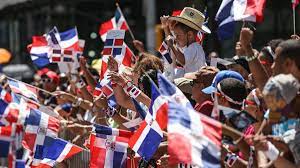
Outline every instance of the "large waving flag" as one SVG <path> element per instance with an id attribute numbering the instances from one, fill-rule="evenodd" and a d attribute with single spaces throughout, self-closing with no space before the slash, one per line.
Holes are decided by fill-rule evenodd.
<path id="1" fill-rule="evenodd" d="M 168 106 L 165 100 L 160 94 L 156 88 L 155 84 L 151 81 L 151 89 L 152 93 L 151 100 L 151 106 L 149 112 L 145 112 L 136 101 L 137 100 L 133 99 L 136 109 L 144 120 L 133 136 L 129 139 L 129 146 L 132 150 L 136 152 L 145 160 L 149 161 L 158 148 L 161 141 L 163 137 L 162 129 L 166 128 L 167 122 L 167 114 Z"/>
<path id="2" fill-rule="evenodd" d="M 229 38 L 232 37 L 233 33 L 234 33 L 235 21 L 246 21 L 255 22 L 259 23 L 263 21 L 263 12 L 265 5 L 265 0 L 223 0 L 215 18 L 219 25 L 218 30 L 218 35 L 220 40 L 224 40 Z"/>
<path id="3" fill-rule="evenodd" d="M 48 45 L 48 44 L 47 40 L 45 36 L 33 36 L 32 39 L 32 44 L 28 46 L 29 51 L 31 56 L 31 58 L 34 64 L 40 68 L 45 66 L 49 64 L 50 62 L 49 58 L 50 58 L 51 53 L 51 49 Z"/>
<path id="4" fill-rule="evenodd" d="M 23 144 L 25 148 L 30 150 L 34 152 L 37 150 L 39 145 L 43 145 L 47 139 L 47 137 L 57 137 L 58 132 L 60 125 L 60 124 L 59 120 L 51 116 L 36 109 L 29 109 L 29 113 L 25 121 L 25 132 L 23 140 Z"/>
<path id="5" fill-rule="evenodd" d="M 105 42 L 108 31 L 113 30 L 128 30 L 127 24 L 125 18 L 122 14 L 118 6 L 115 12 L 115 15 L 112 19 L 101 24 L 99 29 L 99 33 L 103 42 L 104 40 Z"/>
<path id="6" fill-rule="evenodd" d="M 49 168 L 53 167 L 57 163 L 61 162 L 66 159 L 82 151 L 83 149 L 68 142 L 64 140 L 57 138 L 46 136 L 42 144 L 37 145 L 33 156 L 33 160 L 31 166 L 31 167 L 36 168 Z"/>
<path id="7" fill-rule="evenodd" d="M 220 153 L 221 137 L 222 125 L 218 122 L 196 112 L 192 107 L 188 100 L 177 87 L 168 81 L 165 77 L 158 73 L 158 81 L 161 92 L 168 100 L 168 105 L 169 109 L 168 114 L 168 150 L 170 157 L 169 163 L 172 164 L 184 163 L 185 164 L 191 164 L 200 167 L 220 167 Z"/>
<path id="8" fill-rule="evenodd" d="M 37 96 L 38 94 L 38 89 L 30 85 L 23 82 L 11 79 L 8 79 L 8 83 L 12 91 L 13 92 L 17 94 L 21 94 L 20 95 L 33 100 L 37 102 L 38 102 Z"/>

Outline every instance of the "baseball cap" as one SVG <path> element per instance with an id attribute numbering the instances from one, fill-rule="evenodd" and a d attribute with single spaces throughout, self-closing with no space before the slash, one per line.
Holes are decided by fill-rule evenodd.
<path id="1" fill-rule="evenodd" d="M 42 74 L 46 76 L 51 79 L 52 79 L 52 80 L 54 83 L 59 84 L 59 75 L 58 77 L 57 73 L 54 72 L 50 70 L 44 74 Z"/>
<path id="2" fill-rule="evenodd" d="M 212 85 L 208 87 L 203 89 L 202 92 L 204 92 L 206 94 L 210 94 L 216 91 L 217 89 L 217 84 L 223 80 L 224 79 L 229 78 L 233 78 L 238 80 L 242 82 L 244 82 L 244 78 L 237 72 L 229 70 L 224 70 L 219 72 L 218 72 L 213 80 Z"/>
<path id="3" fill-rule="evenodd" d="M 268 82 L 266 84 L 263 91 L 263 95 L 275 94 L 276 95 L 274 98 L 283 100 L 288 104 L 295 98 L 300 87 L 300 85 L 297 79 L 291 74 L 279 74 L 274 77 L 270 78 Z"/>

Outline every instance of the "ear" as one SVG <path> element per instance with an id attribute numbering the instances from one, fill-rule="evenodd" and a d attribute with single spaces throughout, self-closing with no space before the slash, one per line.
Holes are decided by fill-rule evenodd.
<path id="1" fill-rule="evenodd" d="M 194 40 L 195 40 L 194 32 L 192 31 L 188 31 L 187 34 L 189 41 Z"/>

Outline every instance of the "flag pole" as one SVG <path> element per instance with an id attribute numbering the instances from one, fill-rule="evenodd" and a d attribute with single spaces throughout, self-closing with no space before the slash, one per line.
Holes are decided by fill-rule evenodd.
<path id="1" fill-rule="evenodd" d="M 294 33 L 293 31 L 294 35 L 296 35 L 296 23 L 295 16 L 296 18 L 295 13 L 295 7 L 293 7 L 293 29 Z"/>
<path id="2" fill-rule="evenodd" d="M 124 18 L 125 22 L 126 25 L 129 31 L 130 35 L 133 40 L 135 40 L 135 38 L 128 24 L 126 18 L 125 20 L 125 16 L 124 16 L 122 11 L 118 3 L 116 3 L 117 9 L 121 14 Z"/>
<path id="3" fill-rule="evenodd" d="M 20 82 L 28 86 L 30 86 L 36 89 L 44 92 L 48 94 L 52 95 L 54 94 L 46 90 L 40 88 L 26 83 L 15 79 L 7 76 L 5 76 L 6 78 L 17 82 Z"/>

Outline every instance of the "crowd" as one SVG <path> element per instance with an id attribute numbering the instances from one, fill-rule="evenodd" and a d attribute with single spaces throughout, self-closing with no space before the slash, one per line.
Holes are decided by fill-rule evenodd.
<path id="1" fill-rule="evenodd" d="M 142 42 L 137 40 L 133 41 L 134 46 L 139 52 L 131 66 L 125 68 L 120 74 L 118 61 L 110 56 L 107 63 L 108 75 L 110 80 L 117 105 L 113 109 L 110 105 L 109 101 L 104 95 L 94 98 L 93 93 L 100 77 L 98 72 L 91 68 L 87 63 L 85 57 L 80 57 L 80 66 L 78 73 L 66 74 L 61 74 L 56 70 L 45 68 L 38 70 L 34 77 L 33 85 L 44 90 L 39 92 L 38 101 L 49 109 L 44 111 L 48 114 L 69 122 L 61 127 L 59 136 L 83 148 L 85 143 L 93 129 L 93 123 L 130 131 L 138 128 L 142 118 L 133 99 L 137 101 L 144 111 L 148 111 L 151 107 L 151 82 L 158 83 L 158 74 L 162 74 L 179 88 L 194 107 L 197 112 L 222 123 L 222 133 L 220 167 L 270 167 L 283 168 L 299 166 L 300 156 L 299 115 L 298 111 L 300 106 L 299 97 L 300 81 L 300 36 L 294 35 L 289 39 L 272 39 L 260 50 L 253 48 L 251 44 L 255 34 L 251 28 L 242 27 L 239 40 L 236 42 L 235 55 L 228 59 L 219 58 L 217 53 L 206 54 L 200 43 L 196 41 L 198 31 L 205 33 L 210 33 L 209 29 L 203 24 L 205 19 L 204 15 L 195 9 L 186 7 L 179 16 L 161 16 L 161 24 L 165 34 L 165 39 L 171 58 L 170 62 L 164 57 L 160 57 L 147 53 Z M 161 144 L 149 162 L 139 159 L 136 166 L 145 167 L 196 167 L 197 163 L 181 164 L 172 165 L 168 164 L 168 152 L 166 146 L 168 140 L 167 131 L 166 127 Z M 56 165 L 58 167 L 87 167 L 89 163 L 89 152 L 85 151 Z M 12 92 L 3 79 L 2 84 L 6 91 Z M 136 125 L 132 128 L 127 125 L 134 120 Z M 216 65 L 212 65 L 213 60 L 217 61 Z M 128 152 L 128 158 L 133 152 Z"/>

